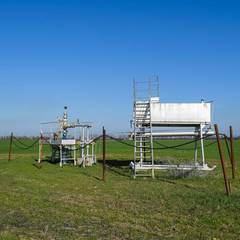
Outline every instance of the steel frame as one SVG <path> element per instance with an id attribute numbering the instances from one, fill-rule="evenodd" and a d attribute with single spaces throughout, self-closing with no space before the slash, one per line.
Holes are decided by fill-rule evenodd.
<path id="1" fill-rule="evenodd" d="M 44 135 L 43 144 L 49 144 L 52 149 L 52 153 L 51 160 L 55 162 L 55 156 L 58 151 L 59 153 L 59 164 L 61 168 L 68 161 L 73 161 L 74 165 L 77 165 L 76 151 L 78 148 L 78 146 L 82 148 L 79 152 L 79 157 L 83 159 L 82 164 L 84 168 L 86 164 L 86 160 L 92 159 L 93 163 L 96 163 L 96 157 L 94 149 L 94 143 L 92 143 L 93 139 L 91 137 L 90 130 L 93 125 L 89 122 L 78 122 L 80 121 L 68 123 L 66 108 L 65 106 L 65 110 L 63 115 L 63 119 L 58 119 L 58 121 L 52 122 L 40 123 L 40 133 Z M 75 129 L 74 136 L 68 136 L 68 130 L 70 128 Z M 43 126 L 46 126 L 50 131 L 43 131 Z M 92 144 L 91 152 L 90 154 L 89 145 Z M 39 148 L 39 163 L 40 161 L 40 146 Z M 78 127 L 81 131 L 76 131 Z M 86 144 L 86 150 L 84 149 Z M 84 133 L 86 130 L 86 134 Z M 54 138 L 58 137 L 58 139 Z"/>
<path id="2" fill-rule="evenodd" d="M 189 170 L 194 168 L 198 170 L 213 170 L 216 166 L 209 168 L 205 162 L 204 149 L 204 144 L 203 137 L 208 135 L 212 135 L 216 134 L 210 129 L 210 127 L 206 129 L 207 124 L 203 123 L 191 125 L 187 126 L 190 127 L 195 127 L 195 131 L 169 132 L 153 132 L 153 127 L 164 127 L 164 125 L 153 125 L 151 118 L 151 102 L 155 101 L 159 101 L 159 89 L 158 76 L 151 76 L 148 81 L 142 82 L 136 82 L 134 78 L 134 105 L 133 114 L 134 134 L 134 161 L 130 165 L 134 172 L 134 179 L 137 176 L 150 176 L 154 178 L 154 169 L 165 170 L 170 169 Z M 160 137 L 163 136 L 194 136 L 195 138 L 194 165 L 172 165 L 154 164 L 153 141 L 153 137 Z M 201 154 L 202 164 L 200 165 L 197 160 L 197 140 L 200 136 L 201 148 Z M 151 174 L 138 174 L 136 173 L 141 170 L 151 170 Z M 150 161 L 146 162 L 146 149 L 150 150 L 151 155 L 149 158 Z M 148 84 L 148 89 L 143 89 L 139 90 L 138 87 L 141 84 Z M 175 126 L 173 122 L 169 127 L 186 127 L 186 125 L 179 124 Z M 138 96 L 140 91 L 140 95 L 141 94 L 148 91 L 148 97 Z M 149 139 L 150 144 L 149 144 L 147 149 L 145 145 L 146 141 L 143 139 Z M 149 133 L 142 130 L 147 128 L 151 129 Z M 142 117 L 139 122 L 139 116 L 143 116 Z M 139 107 L 142 103 L 142 109 Z M 212 111 L 211 113 L 211 120 L 212 118 Z M 138 158 L 140 160 L 137 162 Z M 140 151 L 136 150 L 140 149 Z"/>

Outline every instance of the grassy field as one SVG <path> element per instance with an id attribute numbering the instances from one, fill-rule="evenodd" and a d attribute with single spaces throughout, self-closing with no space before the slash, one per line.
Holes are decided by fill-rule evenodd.
<path id="1" fill-rule="evenodd" d="M 133 149 L 115 141 L 107 141 L 106 147 L 107 159 L 106 182 L 101 181 L 102 176 L 101 153 L 101 142 L 96 143 L 99 162 L 92 167 L 81 168 L 71 165 L 66 165 L 62 168 L 55 164 L 44 161 L 42 170 L 38 168 L 38 146 L 25 151 L 20 150 L 13 146 L 11 163 L 7 163 L 9 141 L 0 141 L 0 239 L 240 239 L 240 184 L 239 180 L 240 172 L 239 166 L 240 158 L 240 141 L 235 141 L 236 180 L 231 179 L 231 167 L 225 146 L 224 152 L 228 176 L 232 186 L 232 196 L 227 197 L 220 163 L 218 150 L 216 144 L 206 148 L 205 153 L 206 159 L 210 166 L 217 165 L 217 169 L 212 172 L 204 178 L 180 179 L 172 179 L 157 171 L 156 179 L 144 178 L 133 179 L 133 175 L 128 166 L 133 157 Z M 155 155 L 161 159 L 167 158 L 189 160 L 193 159 L 194 151 L 169 149 L 171 150 L 156 150 Z M 170 146 L 183 143 L 183 140 L 165 140 L 160 143 Z M 49 146 L 44 146 L 42 155 L 47 155 L 51 152 Z M 29 145 L 34 141 L 24 141 L 24 143 Z M 193 148 L 193 144 L 184 148 Z M 205 140 L 207 145 L 212 140 Z"/>

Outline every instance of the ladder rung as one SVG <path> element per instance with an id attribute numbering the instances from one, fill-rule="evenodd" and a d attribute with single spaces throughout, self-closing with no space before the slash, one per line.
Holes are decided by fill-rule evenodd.
<path id="1" fill-rule="evenodd" d="M 150 174 L 135 174 L 135 176 L 146 177 L 152 177 L 152 175 Z"/>
<path id="2" fill-rule="evenodd" d="M 135 151 L 135 153 L 151 153 L 151 151 Z"/>
<path id="3" fill-rule="evenodd" d="M 140 158 L 149 159 L 153 157 L 150 156 L 144 156 L 146 157 L 142 156 L 143 157 L 139 156 L 135 156 L 135 158 Z"/>
<path id="4" fill-rule="evenodd" d="M 136 148 L 140 148 L 151 149 L 151 146 L 136 146 Z"/>
<path id="5" fill-rule="evenodd" d="M 143 131 L 142 133 L 140 132 L 136 132 L 136 135 L 134 136 L 138 137 L 147 138 L 147 140 L 150 140 L 150 136 L 148 136 L 144 135 Z"/>
<path id="6" fill-rule="evenodd" d="M 142 119 L 145 120 L 143 119 L 148 120 L 150 121 L 150 118 L 142 117 L 138 117 L 134 118 L 137 120 Z"/>
<path id="7" fill-rule="evenodd" d="M 137 124 L 148 124 L 149 125 L 150 124 L 150 120 L 145 120 L 141 121 L 138 119 L 140 121 L 136 121 Z"/>
<path id="8" fill-rule="evenodd" d="M 140 117 L 138 116 L 143 117 L 141 116 L 146 117 L 150 116 L 150 112 L 140 112 L 142 113 L 138 112 L 138 114 L 136 111 L 135 115 L 136 113 L 136 117 Z"/>
<path id="9" fill-rule="evenodd" d="M 147 137 L 137 135 L 134 137 L 139 138 L 145 138 Z M 150 139 L 150 138 L 151 137 L 147 138 Z M 142 142 L 144 142 L 143 140 Z"/>

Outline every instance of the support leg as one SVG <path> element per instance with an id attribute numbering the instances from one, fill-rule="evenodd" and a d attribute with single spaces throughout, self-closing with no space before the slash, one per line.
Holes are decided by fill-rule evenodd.
<path id="1" fill-rule="evenodd" d="M 74 147 L 74 165 L 76 165 L 76 155 L 75 144 Z"/>
<path id="2" fill-rule="evenodd" d="M 195 166 L 197 166 L 197 136 L 195 139 L 195 159 L 194 157 L 195 162 Z"/>
<path id="3" fill-rule="evenodd" d="M 61 168 L 63 164 L 62 161 L 62 145 L 60 145 L 60 166 Z"/>
<path id="4" fill-rule="evenodd" d="M 201 145 L 201 149 L 202 161 L 202 165 L 204 168 L 205 162 L 204 149 L 204 145 L 202 144 L 204 144 L 203 140 L 203 136 L 202 132 L 203 126 L 204 125 L 200 124 L 200 131 Z"/>

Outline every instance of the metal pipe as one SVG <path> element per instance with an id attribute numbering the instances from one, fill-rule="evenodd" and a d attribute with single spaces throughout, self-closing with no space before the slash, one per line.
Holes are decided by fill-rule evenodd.
<path id="1" fill-rule="evenodd" d="M 133 79 L 134 89 L 134 180 L 136 177 L 136 136 L 135 138 L 136 134 L 136 85 L 135 78 Z"/>
<path id="2" fill-rule="evenodd" d="M 80 157 L 84 158 L 84 146 L 85 142 L 84 129 L 84 125 L 82 128 L 82 156 Z M 84 160 L 84 159 L 83 158 L 83 160 Z"/>
<path id="3" fill-rule="evenodd" d="M 225 182 L 226 191 L 228 196 L 231 194 L 228 180 L 226 170 L 223 154 L 222 149 L 219 133 L 217 124 L 214 125 L 215 128 L 217 139 L 218 144 L 219 152 L 220 155 L 222 168 Z"/>
<path id="4" fill-rule="evenodd" d="M 13 131 L 11 134 L 10 142 L 9 153 L 8 162 L 10 162 L 11 152 L 12 145 L 13 135 Z"/>
<path id="5" fill-rule="evenodd" d="M 62 144 L 60 144 L 60 167 L 62 167 Z"/>
<path id="6" fill-rule="evenodd" d="M 190 131 L 192 132 L 153 132 L 152 135 L 154 137 L 175 136 L 199 136 L 199 133 L 194 131 Z M 209 132 L 204 131 L 203 130 L 202 135 L 214 135 L 215 133 L 213 131 Z M 144 135 L 145 137 L 149 137 L 150 135 L 150 133 L 145 133 Z"/>
<path id="7" fill-rule="evenodd" d="M 204 148 L 204 147 L 203 143 L 204 145 L 203 140 L 203 133 L 202 128 L 203 130 L 202 122 L 200 125 L 200 134 L 201 142 L 200 140 L 201 144 L 201 148 L 202 162 L 202 166 L 206 165 L 205 164 Z"/>
<path id="8" fill-rule="evenodd" d="M 197 166 L 197 143 L 198 145 L 197 136 L 195 139 L 195 166 Z"/>
<path id="9" fill-rule="evenodd" d="M 74 146 L 74 151 L 73 149 L 74 153 L 74 165 L 78 164 L 76 162 L 76 153 L 75 144 Z"/>
<path id="10" fill-rule="evenodd" d="M 86 142 L 87 140 L 86 144 L 87 142 L 86 150 L 87 148 L 87 158 L 89 155 L 89 126 L 87 126 L 87 137 Z"/>

